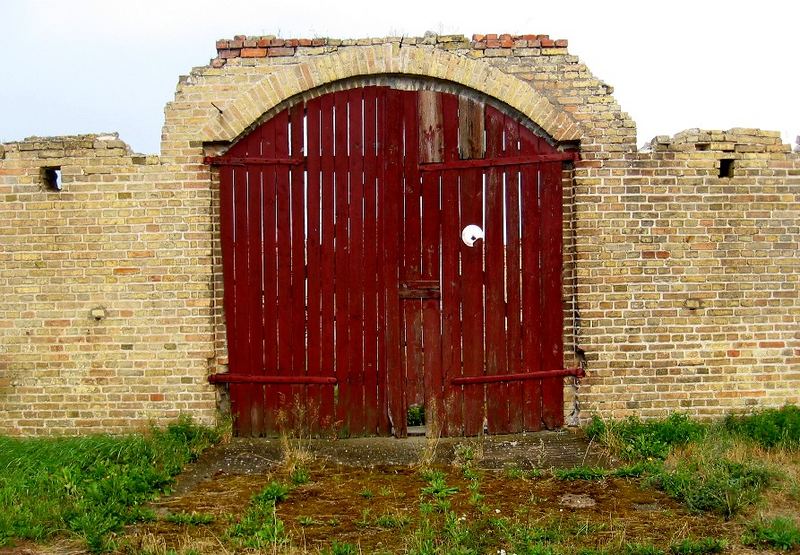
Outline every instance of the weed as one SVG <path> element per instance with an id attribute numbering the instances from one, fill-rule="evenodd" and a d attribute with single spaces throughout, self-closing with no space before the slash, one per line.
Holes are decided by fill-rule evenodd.
<path id="1" fill-rule="evenodd" d="M 208 524 L 214 522 L 215 518 L 214 515 L 207 513 L 202 513 L 192 512 L 190 513 L 183 512 L 179 513 L 170 513 L 163 519 L 174 524 L 190 525 L 192 526 Z"/>
<path id="2" fill-rule="evenodd" d="M 525 472 L 517 466 L 513 465 L 505 468 L 505 473 L 508 478 L 513 479 L 521 479 L 525 477 Z"/>
<path id="3" fill-rule="evenodd" d="M 769 520 L 752 523 L 742 539 L 743 544 L 753 546 L 770 546 L 781 550 L 788 551 L 800 545 L 800 529 L 797 525 L 791 518 L 783 517 L 777 517 Z"/>
<path id="4" fill-rule="evenodd" d="M 349 543 L 338 543 L 337 541 L 333 541 L 330 547 L 322 550 L 321 553 L 323 555 L 355 555 L 358 553 L 358 549 L 353 545 Z"/>
<path id="5" fill-rule="evenodd" d="M 768 449 L 778 447 L 791 450 L 800 449 L 800 407 L 788 405 L 780 409 L 769 409 L 747 416 L 729 416 L 725 419 L 724 426 L 729 432 L 749 439 Z"/>
<path id="6" fill-rule="evenodd" d="M 310 516 L 305 515 L 301 515 L 297 517 L 298 523 L 302 526 L 307 526 L 318 525 L 322 523 Z"/>
<path id="7" fill-rule="evenodd" d="M 407 426 L 421 426 L 425 425 L 425 407 L 422 405 L 410 405 L 407 410 Z"/>
<path id="8" fill-rule="evenodd" d="M 288 497 L 290 489 L 287 485 L 272 481 L 260 492 L 254 496 L 253 500 L 257 503 L 275 503 L 285 501 Z"/>
<path id="9" fill-rule="evenodd" d="M 554 469 L 553 474 L 557 479 L 570 481 L 575 480 L 603 480 L 609 473 L 604 469 L 591 467 L 579 466 L 574 468 L 564 469 Z"/>
<path id="10" fill-rule="evenodd" d="M 621 555 L 665 555 L 665 551 L 651 544 L 627 543 L 621 551 Z"/>
<path id="11" fill-rule="evenodd" d="M 610 475 L 620 478 L 638 478 L 647 474 L 655 474 L 661 470 L 661 465 L 657 463 L 645 461 L 619 467 L 611 471 Z"/>
<path id="12" fill-rule="evenodd" d="M 670 546 L 670 553 L 677 555 L 701 555 L 717 553 L 723 553 L 728 543 L 724 540 L 714 538 L 706 537 L 707 538 L 693 539 L 688 538 Z"/>
<path id="13" fill-rule="evenodd" d="M 376 518 L 375 523 L 378 527 L 386 529 L 398 528 L 402 528 L 409 524 L 410 518 L 406 515 L 398 513 L 386 513 Z"/>
<path id="14" fill-rule="evenodd" d="M 98 435 L 68 438 L 13 439 L 0 436 L 0 466 L 3 470 L 0 482 L 0 543 L 16 538 L 43 541 L 60 532 L 69 531 L 83 538 L 90 550 L 97 552 L 114 548 L 109 534 L 119 531 L 124 524 L 152 518 L 152 513 L 140 506 L 166 490 L 183 465 L 196 459 L 202 451 L 220 438 L 215 430 L 193 424 L 189 418 L 182 418 L 163 429 L 154 428 L 147 433 L 116 437 Z"/>
<path id="15" fill-rule="evenodd" d="M 690 510 L 711 512 L 719 514 L 728 519 L 758 500 L 762 492 L 774 478 L 774 473 L 756 463 L 740 463 L 716 456 L 711 453 L 702 452 L 698 454 L 680 459 L 673 470 L 666 469 L 649 480 L 657 485 L 669 495 L 683 502 Z"/>
<path id="16" fill-rule="evenodd" d="M 298 486 L 308 483 L 311 480 L 309 471 L 306 467 L 298 466 L 291 471 L 290 475 L 290 479 L 293 485 Z"/>
<path id="17" fill-rule="evenodd" d="M 426 495 L 429 495 L 440 500 L 459 492 L 459 488 L 454 486 L 447 486 L 443 475 L 441 476 L 437 476 L 430 480 L 428 486 L 422 488 L 421 492 Z"/>
<path id="18" fill-rule="evenodd" d="M 375 496 L 374 495 L 372 491 L 368 489 L 365 489 L 361 491 L 359 495 L 364 498 L 367 499 L 371 499 Z"/>
<path id="19" fill-rule="evenodd" d="M 277 517 L 275 503 L 278 499 L 273 494 L 275 490 L 270 490 L 274 482 L 260 493 L 254 496 L 250 505 L 241 520 L 237 523 L 230 526 L 226 531 L 226 535 L 233 543 L 239 547 L 262 549 L 268 546 L 274 547 L 286 544 L 288 540 L 283 522 Z"/>
<path id="20" fill-rule="evenodd" d="M 595 417 L 585 431 L 589 437 L 600 441 L 625 460 L 665 460 L 674 446 L 682 446 L 705 436 L 707 427 L 680 413 L 674 413 L 666 419 L 643 422 L 635 417 L 615 422 L 607 422 Z"/>

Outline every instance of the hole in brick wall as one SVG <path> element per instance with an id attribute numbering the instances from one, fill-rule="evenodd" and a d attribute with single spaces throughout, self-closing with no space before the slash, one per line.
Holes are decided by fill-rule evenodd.
<path id="1" fill-rule="evenodd" d="M 47 190 L 59 192 L 62 190 L 62 184 L 61 167 L 43 167 L 41 171 L 43 185 Z"/>
<path id="2" fill-rule="evenodd" d="M 706 151 L 710 149 L 710 143 L 697 143 L 696 146 L 696 150 L 699 151 Z"/>
<path id="3" fill-rule="evenodd" d="M 730 178 L 734 177 L 734 159 L 721 159 L 720 162 L 719 177 L 724 178 Z"/>

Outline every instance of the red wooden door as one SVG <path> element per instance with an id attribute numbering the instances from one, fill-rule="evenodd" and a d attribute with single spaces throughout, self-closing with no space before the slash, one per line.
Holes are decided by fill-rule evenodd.
<path id="1" fill-rule="evenodd" d="M 405 435 L 409 406 L 425 407 L 429 433 L 454 435 L 532 430 L 561 425 L 561 166 L 565 156 L 512 117 L 470 98 L 430 91 L 400 91 L 385 87 L 368 87 L 336 92 L 296 104 L 262 124 L 212 163 L 220 166 L 220 213 L 229 373 L 211 376 L 212 381 L 229 383 L 236 432 L 240 435 L 266 435 L 288 426 L 333 431 L 346 435 Z M 462 241 L 462 229 L 477 224 L 486 236 L 470 247 Z"/>

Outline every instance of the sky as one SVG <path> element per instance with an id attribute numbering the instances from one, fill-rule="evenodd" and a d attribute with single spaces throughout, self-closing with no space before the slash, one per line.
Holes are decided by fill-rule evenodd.
<path id="1" fill-rule="evenodd" d="M 351 0 L 264 1 L 226 0 L 0 0 L 0 47 L 5 56 L 0 81 L 0 143 L 29 137 L 118 131 L 137 153 L 158 153 L 164 106 L 173 97 L 178 78 L 215 57 L 215 40 L 239 35 L 277 35 L 285 38 L 326 37 L 422 36 L 426 31 L 470 36 L 474 33 L 548 34 L 555 39 L 569 39 L 569 52 L 580 57 L 598 78 L 613 86 L 620 106 L 636 120 L 640 145 L 659 135 L 672 135 L 687 128 L 726 129 L 733 127 L 754 127 L 780 131 L 784 141 L 793 145 L 800 132 L 800 45 L 797 28 L 800 17 L 800 2 L 787 0 L 738 1 L 698 0 L 643 1 L 541 0 L 400 0 L 395 2 Z"/>

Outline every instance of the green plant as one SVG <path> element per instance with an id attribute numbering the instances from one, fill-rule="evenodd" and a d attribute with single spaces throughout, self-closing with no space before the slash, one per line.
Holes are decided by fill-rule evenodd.
<path id="1" fill-rule="evenodd" d="M 512 465 L 505 468 L 505 473 L 508 478 L 513 479 L 520 479 L 525 477 L 525 472 L 521 469 L 514 465 Z"/>
<path id="2" fill-rule="evenodd" d="M 297 466 L 290 472 L 290 479 L 293 485 L 298 486 L 308 483 L 310 480 L 310 473 L 306 467 L 301 466 Z"/>
<path id="3" fill-rule="evenodd" d="M 382 515 L 381 515 L 375 519 L 375 524 L 382 528 L 388 529 L 405 527 L 410 522 L 410 518 L 406 515 L 395 513 L 387 513 Z"/>
<path id="4" fill-rule="evenodd" d="M 298 523 L 302 526 L 309 526 L 321 524 L 321 522 L 310 516 L 305 515 L 301 515 L 297 517 Z"/>
<path id="5" fill-rule="evenodd" d="M 728 544 L 725 540 L 707 537 L 704 538 L 696 539 L 687 538 L 671 546 L 669 551 L 674 555 L 700 555 L 716 553 L 722 553 Z"/>
<path id="6" fill-rule="evenodd" d="M 364 498 L 367 499 L 371 499 L 374 497 L 374 493 L 369 489 L 365 489 L 361 491 L 359 495 Z"/>
<path id="7" fill-rule="evenodd" d="M 758 500 L 762 492 L 775 477 L 772 472 L 756 463 L 739 463 L 715 456 L 711 453 L 704 453 L 700 455 L 679 460 L 675 468 L 670 470 L 665 469 L 649 480 L 671 496 L 683 502 L 691 510 L 712 512 L 721 515 L 727 519 Z"/>
<path id="8" fill-rule="evenodd" d="M 58 533 L 71 533 L 83 538 L 91 551 L 98 552 L 114 548 L 110 535 L 129 523 L 153 518 L 153 513 L 142 505 L 168 489 L 174 477 L 186 463 L 194 461 L 200 453 L 219 439 L 219 433 L 215 430 L 196 425 L 186 416 L 164 428 L 153 428 L 147 433 L 115 437 L 99 435 L 81 437 L 14 439 L 0 436 L 0 543 L 9 543 L 13 538 L 43 541 Z"/>
<path id="9" fill-rule="evenodd" d="M 623 548 L 621 551 L 622 555 L 665 555 L 665 552 L 661 549 L 650 544 L 628 543 Z"/>
<path id="10" fill-rule="evenodd" d="M 253 500 L 257 503 L 275 503 L 285 501 L 288 497 L 290 490 L 289 486 L 273 481 L 272 481 L 260 492 L 254 496 Z"/>
<path id="11" fill-rule="evenodd" d="M 773 448 L 778 447 L 793 450 L 800 448 L 800 407 L 793 405 L 787 405 L 780 409 L 767 409 L 748 416 L 729 416 L 725 419 L 724 426 L 729 432 L 749 439 L 766 448 Z"/>
<path id="12" fill-rule="evenodd" d="M 214 515 L 207 513 L 200 513 L 192 512 L 190 513 L 183 512 L 179 513 L 171 513 L 165 516 L 164 520 L 172 523 L 186 525 L 202 525 L 214 522 L 215 518 Z"/>
<path id="13" fill-rule="evenodd" d="M 325 555 L 354 555 L 358 552 L 357 548 L 353 545 L 349 543 L 338 543 L 337 541 L 333 541 L 330 547 L 323 550 L 321 553 Z"/>
<path id="14" fill-rule="evenodd" d="M 618 456 L 627 460 L 655 459 L 665 460 L 675 446 L 682 446 L 705 436 L 707 429 L 706 425 L 692 420 L 687 416 L 679 413 L 674 413 L 663 420 L 642 421 L 633 417 L 622 421 L 607 422 L 595 416 L 585 431 L 588 436 L 601 442 L 607 446 Z"/>
<path id="15" fill-rule="evenodd" d="M 422 493 L 433 497 L 440 500 L 449 496 L 453 495 L 459 491 L 459 488 L 454 486 L 447 486 L 444 476 L 436 476 L 428 482 L 428 486 L 422 488 Z"/>
<path id="16" fill-rule="evenodd" d="M 797 525 L 791 518 L 783 517 L 777 517 L 764 521 L 752 522 L 741 541 L 746 545 L 755 546 L 768 546 L 782 550 L 788 551 L 796 547 L 800 546 L 800 529 Z"/>
<path id="17" fill-rule="evenodd" d="M 421 426 L 425 425 L 425 407 L 422 405 L 410 405 L 407 410 L 407 426 Z"/>
<path id="18" fill-rule="evenodd" d="M 570 481 L 573 480 L 603 480 L 609 473 L 604 469 L 591 467 L 579 466 L 574 468 L 564 469 L 554 469 L 553 474 L 557 479 Z"/>
<path id="19" fill-rule="evenodd" d="M 247 548 L 262 549 L 268 546 L 276 547 L 288 543 L 288 539 L 283 522 L 278 518 L 275 508 L 275 499 L 268 496 L 264 497 L 262 492 L 254 496 L 251 504 L 240 521 L 228 527 L 225 535 L 238 546 Z"/>

